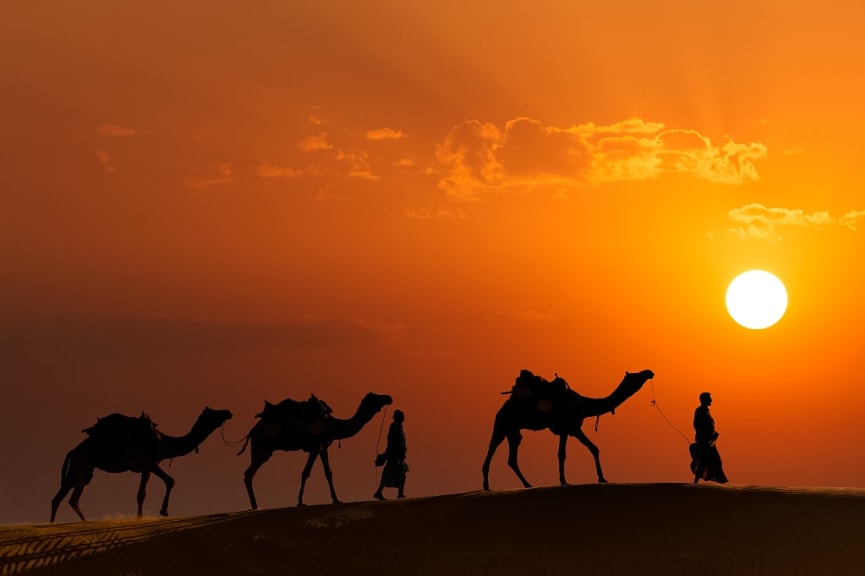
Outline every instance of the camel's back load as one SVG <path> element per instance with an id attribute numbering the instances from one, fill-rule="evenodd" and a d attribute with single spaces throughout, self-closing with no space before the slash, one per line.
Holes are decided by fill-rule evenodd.
<path id="1" fill-rule="evenodd" d="M 113 413 L 97 419 L 97 423 L 92 426 L 84 429 L 81 431 L 92 437 L 100 437 L 122 433 L 130 430 L 144 432 L 144 433 L 155 432 L 157 426 L 147 414 L 142 412 L 140 416 L 136 417 L 126 415 L 118 413 Z"/>
<path id="2" fill-rule="evenodd" d="M 503 394 L 510 394 L 514 400 L 523 403 L 532 404 L 540 411 L 547 412 L 551 409 L 553 404 L 564 396 L 570 388 L 567 382 L 556 374 L 554 379 L 550 381 L 524 368 L 515 380 L 514 384 L 509 392 L 503 392 Z"/>
<path id="3" fill-rule="evenodd" d="M 154 456 L 159 435 L 157 424 L 143 411 L 140 416 L 136 417 L 117 413 L 113 413 L 97 419 L 96 424 L 82 430 L 104 451 L 110 453 L 119 453 L 131 450 L 143 456 Z"/>
<path id="4" fill-rule="evenodd" d="M 263 410 L 255 415 L 257 418 L 280 421 L 289 419 L 306 420 L 312 420 L 323 416 L 327 416 L 333 412 L 330 406 L 324 401 L 311 394 L 309 399 L 305 401 L 298 401 L 291 399 L 286 399 L 276 404 L 265 401 Z"/>

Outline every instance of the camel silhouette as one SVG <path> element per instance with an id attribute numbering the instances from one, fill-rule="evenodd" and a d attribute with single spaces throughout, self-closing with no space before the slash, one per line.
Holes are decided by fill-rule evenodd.
<path id="1" fill-rule="evenodd" d="M 339 503 L 334 487 L 327 448 L 335 441 L 355 436 L 384 406 L 392 404 L 392 397 L 369 392 L 361 401 L 354 415 L 348 419 L 334 418 L 325 403 L 323 410 L 304 411 L 300 409 L 279 413 L 278 407 L 288 404 L 295 406 L 309 403 L 286 400 L 275 406 L 269 403 L 265 403 L 265 410 L 257 416 L 261 417 L 246 436 L 238 456 L 250 445 L 251 463 L 244 473 L 244 480 L 252 510 L 258 509 L 253 487 L 253 478 L 260 467 L 271 458 L 274 451 L 304 451 L 308 453 L 308 459 L 302 471 L 297 505 L 302 506 L 305 485 L 316 458 L 321 459 L 333 502 Z M 311 400 L 319 401 L 312 396 Z"/>
<path id="2" fill-rule="evenodd" d="M 97 424 L 84 430 L 89 436 L 67 454 L 62 467 L 60 489 L 52 500 L 50 522 L 54 522 L 59 505 L 68 492 L 73 490 L 68 502 L 82 521 L 87 521 L 79 506 L 79 500 L 85 488 L 92 480 L 94 469 L 99 469 L 110 473 L 133 472 L 141 474 L 137 498 L 137 516 L 141 518 L 147 483 L 152 473 L 161 478 L 167 487 L 160 511 L 161 516 L 167 516 L 169 499 L 175 480 L 158 466 L 161 461 L 187 455 L 194 450 L 213 432 L 233 416 L 229 410 L 214 410 L 206 406 L 187 434 L 178 438 L 161 433 L 146 414 L 136 417 L 114 414 L 98 419 Z"/>
<path id="3" fill-rule="evenodd" d="M 573 436 L 588 448 L 594 459 L 599 482 L 607 482 L 603 475 L 597 446 L 590 441 L 581 428 L 585 418 L 615 412 L 616 408 L 640 389 L 654 374 L 650 369 L 634 373 L 626 372 L 622 381 L 612 393 L 604 398 L 593 398 L 585 397 L 572 390 L 563 379 L 557 376 L 553 382 L 544 381 L 539 385 L 530 387 L 522 385 L 521 380 L 524 376 L 540 379 L 527 371 L 522 372 L 511 392 L 502 392 L 510 396 L 496 414 L 488 452 L 482 466 L 484 490 L 489 490 L 489 468 L 495 451 L 504 440 L 508 440 L 508 464 L 526 488 L 531 486 L 519 469 L 517 457 L 523 429 L 536 431 L 547 429 L 559 437 L 558 455 L 560 484 L 566 485 L 564 466 L 568 436 Z"/>

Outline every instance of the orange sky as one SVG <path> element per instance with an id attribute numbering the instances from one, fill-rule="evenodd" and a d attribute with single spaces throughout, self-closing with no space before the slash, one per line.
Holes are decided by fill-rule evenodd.
<path id="1" fill-rule="evenodd" d="M 415 2 L 153 1 L 65 3 L 35 0 L 7 5 L 0 26 L 0 305 L 0 451 L 9 458 L 0 475 L 0 523 L 46 521 L 63 457 L 98 415 L 146 410 L 166 433 L 183 434 L 204 405 L 234 410 L 225 439 L 242 438 L 264 401 L 317 394 L 347 417 L 367 390 L 390 393 L 407 415 L 411 496 L 476 490 L 494 414 L 521 368 L 552 378 L 556 371 L 583 395 L 606 396 L 628 370 L 654 369 L 654 394 L 665 414 L 687 435 L 699 391 L 711 390 L 727 473 L 735 483 L 865 487 L 865 467 L 850 457 L 865 438 L 861 424 L 865 214 L 858 135 L 865 129 L 861 6 L 853 2 L 751 2 L 746 9 L 718 3 L 609 1 L 600 6 L 563 2 Z M 607 479 L 620 482 L 688 482 L 686 442 L 653 409 L 649 385 L 612 415 L 584 427 L 600 448 Z M 178 459 L 169 470 L 178 480 L 171 511 L 189 515 L 247 508 L 240 476 L 247 463 L 215 434 L 196 455 Z M 777 273 L 789 290 L 788 315 L 767 331 L 749 331 L 733 323 L 723 306 L 726 286 L 739 272 L 756 267 Z M 332 455 L 338 494 L 345 500 L 369 499 L 379 419 Z M 279 453 L 257 474 L 256 487 L 263 507 L 294 505 L 303 455 Z M 81 502 L 91 517 L 133 513 L 136 476 L 98 473 Z M 521 455 L 522 471 L 537 485 L 557 482 L 556 438 L 527 432 Z M 572 440 L 567 469 L 571 482 L 595 481 L 589 453 Z M 501 450 L 493 464 L 493 488 L 518 487 Z M 308 503 L 329 501 L 319 467 L 308 486 Z M 155 513 L 163 487 L 154 480 L 145 510 Z"/>

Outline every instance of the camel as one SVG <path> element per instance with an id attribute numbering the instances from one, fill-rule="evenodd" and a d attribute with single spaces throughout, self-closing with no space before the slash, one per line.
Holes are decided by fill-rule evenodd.
<path id="1" fill-rule="evenodd" d="M 508 440 L 508 464 L 526 488 L 532 487 L 520 471 L 517 458 L 519 445 L 522 439 L 521 429 L 537 431 L 547 429 L 559 437 L 558 460 L 561 485 L 567 485 L 564 466 L 568 436 L 573 436 L 588 448 L 594 459 L 599 483 L 607 482 L 603 475 L 597 446 L 590 441 L 581 428 L 585 418 L 602 415 L 608 412 L 615 413 L 615 409 L 640 389 L 646 381 L 654 377 L 654 373 L 649 369 L 634 373 L 626 372 L 622 381 L 612 393 L 604 398 L 593 398 L 585 397 L 570 389 L 566 382 L 557 376 L 553 382 L 544 382 L 544 395 L 530 402 L 524 388 L 515 385 L 513 392 L 502 392 L 511 395 L 497 412 L 487 455 L 482 466 L 484 490 L 489 490 L 489 468 L 495 451 L 504 440 Z"/>
<path id="2" fill-rule="evenodd" d="M 54 522 L 59 504 L 71 489 L 72 494 L 69 500 L 70 505 L 82 521 L 87 521 L 79 506 L 79 500 L 85 488 L 92 479 L 94 470 L 98 469 L 111 473 L 133 472 L 141 474 L 137 498 L 137 517 L 142 517 L 147 484 L 152 473 L 161 478 L 167 487 L 159 514 L 167 517 L 170 493 L 176 481 L 158 465 L 163 460 L 184 456 L 193 451 L 197 452 L 200 444 L 213 432 L 233 416 L 229 410 L 214 410 L 206 406 L 187 434 L 179 437 L 162 434 L 144 413 L 139 417 L 131 417 L 120 414 L 112 414 L 98 420 L 96 425 L 83 431 L 91 434 L 68 453 L 62 467 L 60 489 L 52 500 L 50 522 Z"/>
<path id="3" fill-rule="evenodd" d="M 253 487 L 253 478 L 260 467 L 271 458 L 274 451 L 292 451 L 301 450 L 308 453 L 307 462 L 301 473 L 301 481 L 297 506 L 304 506 L 303 499 L 305 485 L 317 457 L 321 459 L 333 502 L 340 503 L 335 491 L 327 450 L 334 440 L 342 440 L 356 435 L 384 406 L 392 404 L 392 397 L 369 392 L 361 401 L 354 415 L 348 419 L 334 418 L 326 409 L 310 415 L 271 415 L 274 405 L 267 403 L 260 419 L 245 437 L 243 446 L 237 454 L 242 454 L 250 444 L 251 463 L 244 473 L 244 481 L 252 509 L 257 510 L 258 506 Z M 286 404 L 305 404 L 292 401 L 283 401 L 279 406 Z"/>

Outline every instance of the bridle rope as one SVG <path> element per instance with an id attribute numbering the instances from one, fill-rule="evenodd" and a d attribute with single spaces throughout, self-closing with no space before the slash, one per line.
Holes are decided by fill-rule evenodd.
<path id="1" fill-rule="evenodd" d="M 651 388 L 652 394 L 651 405 L 657 408 L 658 412 L 665 421 L 684 439 L 686 443 L 690 444 L 691 440 L 675 426 L 671 420 L 664 414 L 655 398 L 654 387 L 654 380 L 652 377 L 651 382 Z"/>
<path id="2" fill-rule="evenodd" d="M 385 406 L 382 414 L 382 418 L 378 435 L 375 451 L 375 456 L 377 457 L 379 453 L 379 447 L 384 424 L 387 411 L 387 406 Z M 378 482 L 378 467 L 374 465 L 374 484 L 377 488 Z"/>
<path id="3" fill-rule="evenodd" d="M 236 447 L 246 440 L 246 436 L 237 441 L 230 441 L 225 438 L 224 430 L 225 426 L 225 421 L 220 427 L 221 433 L 221 438 L 224 443 L 225 444 L 232 447 Z"/>

